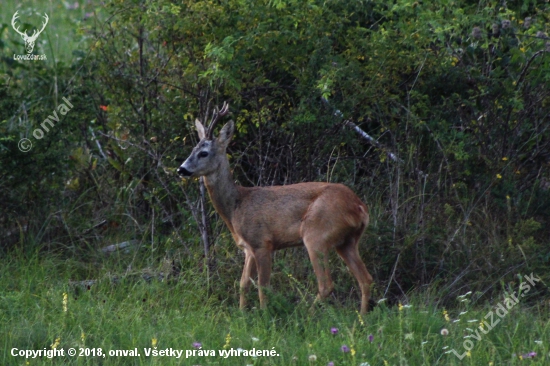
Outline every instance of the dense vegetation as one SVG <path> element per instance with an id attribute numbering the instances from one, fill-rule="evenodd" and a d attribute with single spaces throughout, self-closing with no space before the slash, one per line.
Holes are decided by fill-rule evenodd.
<path id="1" fill-rule="evenodd" d="M 53 288 L 66 292 L 66 282 L 96 279 L 106 292 L 110 278 L 133 280 L 147 273 L 179 276 L 178 286 L 200 288 L 211 309 L 222 305 L 231 315 L 238 302 L 238 283 L 243 258 L 209 202 L 205 206 L 210 247 L 201 242 L 201 201 L 198 181 L 181 181 L 174 172 L 198 140 L 191 121 L 205 119 L 213 106 L 229 101 L 238 132 L 228 150 L 236 181 L 245 186 L 287 184 L 305 181 L 328 181 L 348 184 L 369 206 L 372 222 L 363 239 L 360 252 L 375 280 L 374 299 L 388 298 L 387 305 L 407 303 L 414 292 L 426 294 L 425 305 L 457 308 L 456 296 L 472 291 L 471 303 L 500 302 L 504 293 L 517 291 L 522 275 L 533 273 L 543 281 L 522 302 L 547 310 L 550 257 L 550 3 L 543 1 L 330 1 L 238 0 L 202 1 L 110 1 L 103 8 L 88 2 L 76 8 L 31 5 L 38 13 L 50 12 L 51 21 L 35 47 L 35 54 L 47 53 L 48 61 L 14 61 L 12 55 L 23 53 L 23 42 L 8 22 L 17 8 L 31 30 L 39 18 L 26 6 L 8 8 L 0 26 L 0 245 L 7 269 L 28 261 L 37 265 L 45 258 L 59 264 L 68 259 L 67 269 L 50 272 L 59 276 Z M 304 300 L 310 303 L 316 286 L 306 252 L 299 248 L 277 253 L 274 260 L 272 313 L 290 321 L 293 307 Z M 339 259 L 331 258 L 336 285 L 335 302 L 354 310 L 358 301 L 355 283 Z M 40 126 L 66 97 L 74 107 L 48 130 Z M 101 248 L 122 243 L 129 246 L 107 259 Z M 28 137 L 33 145 L 29 153 L 18 150 L 19 139 Z M 388 358 L 393 365 L 408 359 L 413 349 Z M 372 322 L 394 322 L 401 318 L 381 320 L 385 307 L 372 316 Z M 45 133 L 41 140 L 32 135 L 38 127 Z M 140 281 L 136 291 L 153 291 Z M 251 321 L 270 323 L 261 314 Z M 105 295 L 115 302 L 121 295 Z M 45 285 L 33 276 L 35 286 Z M 15 281 L 7 288 L 21 288 Z"/>

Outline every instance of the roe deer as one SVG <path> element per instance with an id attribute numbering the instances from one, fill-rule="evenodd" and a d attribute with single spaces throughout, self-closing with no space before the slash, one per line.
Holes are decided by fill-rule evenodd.
<path id="1" fill-rule="evenodd" d="M 178 169 L 178 174 L 183 177 L 202 176 L 213 205 L 228 227 L 236 243 L 245 252 L 245 262 L 240 284 L 240 309 L 246 306 L 246 294 L 253 278 L 258 273 L 260 308 L 265 308 L 267 303 L 264 288 L 269 287 L 272 264 L 272 251 L 302 245 L 306 246 L 318 283 L 318 293 L 316 301 L 325 299 L 334 289 L 328 265 L 328 251 L 334 248 L 358 281 L 361 292 L 361 315 L 367 312 L 370 293 L 370 286 L 373 280 L 359 254 L 358 247 L 359 240 L 369 221 L 368 207 L 347 187 L 341 184 L 313 182 L 267 187 L 241 187 L 234 183 L 226 154 L 226 149 L 234 133 L 234 124 L 231 120 L 222 128 L 217 138 L 213 138 L 213 128 L 220 118 L 228 112 L 228 106 L 225 102 L 223 108 L 215 110 L 208 129 L 197 119 L 195 123 L 200 140 L 187 159 Z"/>

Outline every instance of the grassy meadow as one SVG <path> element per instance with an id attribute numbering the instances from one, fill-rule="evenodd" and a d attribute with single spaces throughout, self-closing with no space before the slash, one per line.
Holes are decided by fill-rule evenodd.
<path id="1" fill-rule="evenodd" d="M 472 305 L 472 293 L 458 298 L 456 307 L 448 311 L 438 304 L 436 291 L 412 295 L 408 303 L 389 306 L 383 301 L 362 318 L 356 311 L 359 302 L 352 296 L 341 301 L 335 299 L 310 310 L 315 283 L 302 284 L 287 275 L 276 287 L 270 297 L 270 307 L 265 311 L 257 309 L 257 294 L 252 290 L 250 296 L 251 308 L 242 313 L 238 308 L 238 278 L 234 277 L 234 288 L 228 288 L 208 282 L 206 274 L 194 268 L 182 269 L 174 273 L 169 265 L 151 266 L 131 254 L 126 260 L 112 256 L 101 263 L 94 260 L 87 263 L 47 256 L 23 254 L 0 260 L 0 342 L 3 350 L 0 359 L 2 365 L 362 365 L 547 365 L 550 360 L 550 323 L 547 310 L 536 306 L 515 305 L 497 322 L 498 316 L 486 317 L 505 297 Z M 64 349 L 65 357 L 27 359 L 10 355 L 14 348 L 36 350 Z M 218 352 L 232 349 L 277 351 L 274 357 L 235 356 L 224 358 Z M 173 356 L 146 356 L 145 349 L 154 349 L 154 345 L 158 351 L 170 349 L 183 351 L 180 359 Z M 100 351 L 107 356 L 67 357 L 68 348 Z M 109 351 L 138 349 L 139 357 L 109 356 Z M 485 334 L 476 330 L 484 318 L 497 324 Z M 472 340 L 470 353 L 463 347 L 466 340 Z M 129 260 L 131 265 L 124 269 L 120 264 Z M 205 353 L 209 356 L 198 356 L 199 347 Z M 97 279 L 96 283 L 75 279 Z M 298 293 L 303 300 L 293 301 Z M 453 348 L 462 359 L 454 355 Z"/>

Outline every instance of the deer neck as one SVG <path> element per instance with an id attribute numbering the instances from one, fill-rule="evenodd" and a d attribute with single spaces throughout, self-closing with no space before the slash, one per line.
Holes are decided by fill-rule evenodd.
<path id="1" fill-rule="evenodd" d="M 231 221 L 239 199 L 239 192 L 231 174 L 228 160 L 224 158 L 219 167 L 213 174 L 204 176 L 204 182 L 214 207 L 218 213 L 230 228 L 232 228 Z"/>

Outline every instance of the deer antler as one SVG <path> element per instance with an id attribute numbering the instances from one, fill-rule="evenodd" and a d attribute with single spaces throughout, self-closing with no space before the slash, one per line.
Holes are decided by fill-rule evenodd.
<path id="1" fill-rule="evenodd" d="M 49 19 L 48 15 L 45 13 L 43 17 L 45 20 L 45 22 L 43 22 L 43 25 L 40 31 L 38 31 L 34 30 L 32 37 L 35 38 L 37 38 L 39 34 L 43 31 L 48 23 Z"/>
<path id="2" fill-rule="evenodd" d="M 48 15 L 45 13 L 43 17 L 46 20 L 43 23 L 42 27 L 39 31 L 35 30 L 34 30 L 32 35 L 30 36 L 26 33 L 26 29 L 24 32 L 19 31 L 19 26 L 16 27 L 16 22 L 19 16 L 17 11 L 16 11 L 12 18 L 12 20 L 11 24 L 14 30 L 18 33 L 25 39 L 36 39 L 38 36 L 45 28 L 48 23 L 49 19 Z"/>
<path id="3" fill-rule="evenodd" d="M 212 114 L 212 118 L 207 130 L 206 134 L 206 138 L 210 139 L 212 138 L 212 134 L 215 126 L 221 118 L 222 117 L 226 115 L 229 111 L 229 104 L 226 102 L 224 102 L 222 107 L 221 110 L 216 107 Z"/>
<path id="4" fill-rule="evenodd" d="M 26 34 L 26 30 L 24 33 L 20 31 L 19 32 L 19 27 L 16 28 L 16 24 L 15 24 L 18 17 L 19 17 L 18 12 L 19 11 L 16 11 L 12 18 L 11 24 L 14 30 L 18 33 L 23 37 L 25 38 L 29 36 Z"/>

